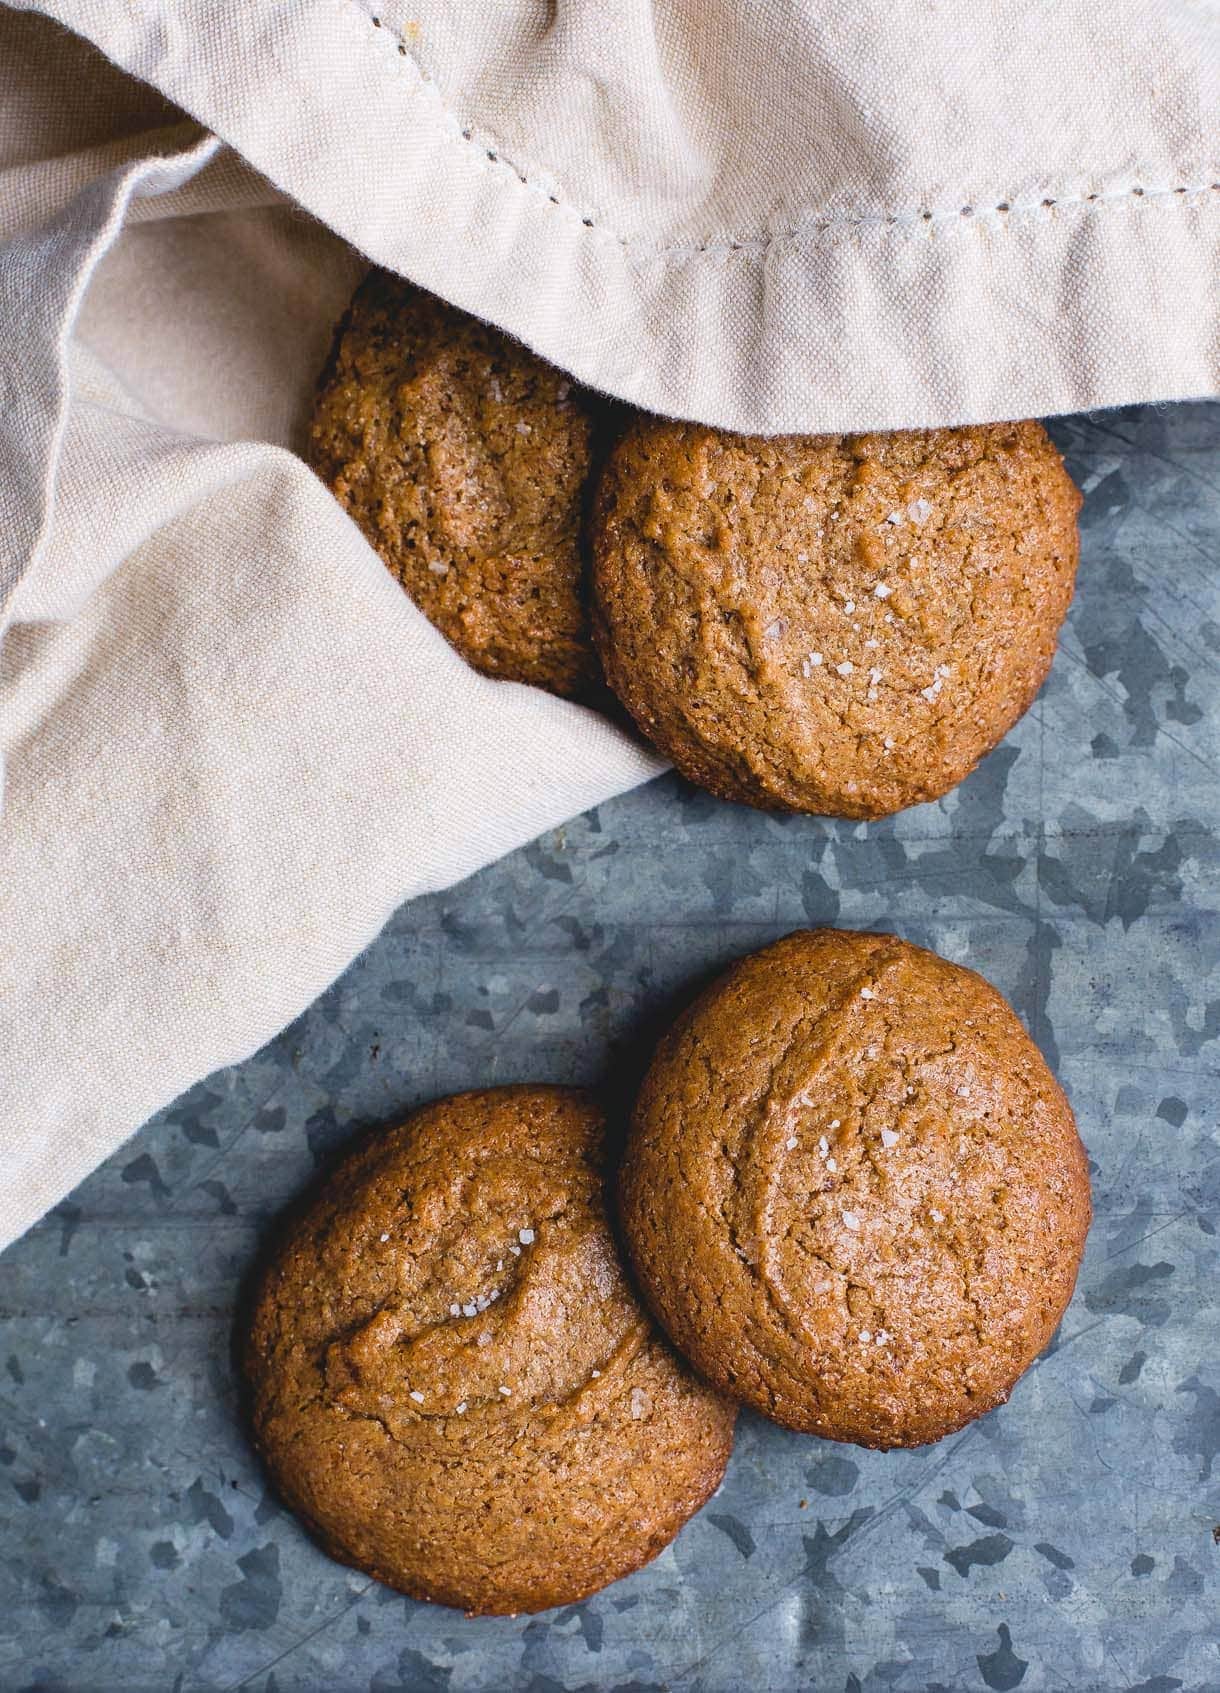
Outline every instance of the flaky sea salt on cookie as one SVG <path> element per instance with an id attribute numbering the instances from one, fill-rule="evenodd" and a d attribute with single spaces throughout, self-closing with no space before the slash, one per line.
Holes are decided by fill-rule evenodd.
<path id="1" fill-rule="evenodd" d="M 531 683 L 561 695 L 597 699 L 601 680 L 584 606 L 580 530 L 593 452 L 593 398 L 511 337 L 382 271 L 373 271 L 359 288 L 341 325 L 318 389 L 307 439 L 307 457 L 423 612 L 475 668 L 494 677 Z"/>
<path id="2" fill-rule="evenodd" d="M 826 930 L 794 934 L 732 966 L 682 1017 L 657 1051 L 638 1100 L 622 1175 L 622 1216 L 627 1243 L 646 1297 L 677 1347 L 718 1387 L 788 1427 L 873 1447 L 911 1446 L 938 1439 L 999 1404 L 1051 1338 L 1072 1294 L 1091 1213 L 1086 1160 L 1066 1098 L 1006 1001 L 978 975 L 891 936 Z"/>
<path id="3" fill-rule="evenodd" d="M 537 1610 L 583 1598 L 655 1557 L 720 1483 L 731 1448 L 735 1408 L 694 1376 L 653 1327 L 627 1282 L 606 1216 L 602 1115 L 585 1095 L 562 1088 L 516 1087 L 456 1096 L 427 1107 L 347 1160 L 291 1229 L 261 1280 L 246 1355 L 256 1441 L 283 1496 L 333 1555 L 412 1595 L 487 1615 Z"/>
<path id="4" fill-rule="evenodd" d="M 1049 669 L 1076 575 L 1078 494 L 1045 432 L 1037 422 L 855 436 L 747 437 L 682 423 L 640 419 L 617 445 L 602 476 L 592 514 L 594 629 L 608 681 L 643 730 L 686 776 L 723 797 L 765 807 L 870 819 L 942 795 L 962 779 L 1027 710 Z"/>

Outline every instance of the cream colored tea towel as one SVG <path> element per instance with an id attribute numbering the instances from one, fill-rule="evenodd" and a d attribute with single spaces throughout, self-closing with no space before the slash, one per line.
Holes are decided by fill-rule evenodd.
<path id="1" fill-rule="evenodd" d="M 660 769 L 657 761 L 589 711 L 471 673 L 413 609 L 339 508 L 290 452 L 334 320 L 368 254 L 514 332 L 585 380 L 643 405 L 735 426 L 775 430 L 943 423 L 1216 391 L 1215 315 L 1214 11 L 1188 0 L 1117 0 L 1104 13 L 1082 0 L 693 3 L 401 0 L 57 0 L 0 11 L 0 733 L 6 779 L 0 843 L 0 1242 L 18 1233 L 181 1087 L 258 1046 L 308 1003 L 410 894 L 446 885 L 537 832 Z M 36 13 L 41 9 L 91 40 L 135 81 Z"/>
<path id="2" fill-rule="evenodd" d="M 853 429 L 976 421 L 1207 394 L 1217 385 L 1216 281 L 1220 254 L 1220 15 L 1213 0 L 616 0 L 213 0 L 38 0 L 39 4 L 215 131 L 291 197 L 376 259 L 509 330 L 583 379 L 646 408 L 749 430 Z"/>
<path id="3" fill-rule="evenodd" d="M 142 131 L 148 105 L 43 22 L 0 16 L 0 124 L 20 112 L 1 179 L 0 566 L 10 624 L 0 656 L 0 739 L 7 778 L 0 824 L 0 1243 L 29 1226 L 151 1113 L 205 1072 L 246 1055 L 299 1013 L 370 939 L 404 897 L 441 887 L 663 766 L 599 716 L 531 689 L 477 677 L 415 609 L 332 497 L 287 450 L 338 315 L 362 267 L 347 247 L 298 214 L 194 125 Z M 91 103 L 76 147 L 69 118 L 82 85 Z"/>

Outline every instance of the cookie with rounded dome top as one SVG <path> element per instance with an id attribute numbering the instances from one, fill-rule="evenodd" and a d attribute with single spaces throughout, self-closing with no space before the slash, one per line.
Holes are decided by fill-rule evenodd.
<path id="1" fill-rule="evenodd" d="M 603 1118 L 587 1096 L 561 1087 L 512 1087 L 439 1099 L 347 1160 L 290 1228 L 260 1282 L 246 1352 L 256 1441 L 282 1494 L 331 1554 L 414 1596 L 488 1615 L 532 1611 L 581 1599 L 657 1556 L 719 1484 L 731 1449 L 735 1407 L 695 1377 L 655 1329 L 626 1279 L 606 1215 Z"/>
<path id="2" fill-rule="evenodd" d="M 889 935 L 822 930 L 796 933 L 735 964 L 690 1008 L 660 1044 L 638 1099 L 620 1183 L 626 1241 L 646 1297 L 675 1344 L 711 1383 L 787 1427 L 871 1447 L 911 1446 L 938 1439 L 999 1404 L 1050 1340 L 1071 1296 L 1091 1215 L 1087 1165 L 1069 1104 L 1003 996 L 973 972 Z"/>
<path id="3" fill-rule="evenodd" d="M 1075 580 L 1079 496 L 1046 432 L 1035 422 L 851 436 L 747 437 L 686 423 L 638 420 L 615 446 L 600 481 L 592 516 L 594 631 L 608 681 L 643 731 L 685 776 L 723 797 L 765 807 L 870 819 L 940 796 L 962 780 L 1029 707 L 1050 667 Z"/>
<path id="4" fill-rule="evenodd" d="M 422 611 L 475 668 L 491 676 L 535 684 L 561 695 L 596 699 L 601 681 L 585 610 L 581 532 L 585 491 L 593 458 L 595 429 L 592 397 L 512 338 L 386 272 L 374 270 L 361 285 L 339 329 L 316 396 L 305 455 Z"/>

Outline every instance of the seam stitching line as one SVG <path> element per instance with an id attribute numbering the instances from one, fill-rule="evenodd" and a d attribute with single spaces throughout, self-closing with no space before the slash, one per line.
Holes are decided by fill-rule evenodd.
<path id="1" fill-rule="evenodd" d="M 680 242 L 650 249 L 636 237 L 618 234 L 558 195 L 549 184 L 535 180 L 519 168 L 490 137 L 488 146 L 452 112 L 431 75 L 412 57 L 404 35 L 392 29 L 365 0 L 355 3 L 414 77 L 417 86 L 431 97 L 451 135 L 470 146 L 485 169 L 488 164 L 569 216 L 574 216 L 602 239 L 646 259 L 733 252 L 764 253 L 779 244 L 796 242 L 825 230 L 837 228 L 922 228 L 991 217 L 1036 214 L 1119 202 L 1188 197 L 1220 191 L 1220 181 L 1204 180 L 1192 184 L 1129 188 L 1065 197 L 1048 197 L 1037 200 L 1004 200 L 985 207 L 969 205 L 943 212 L 922 208 L 900 213 L 813 213 L 792 227 L 754 236 L 713 238 L 703 242 Z"/>

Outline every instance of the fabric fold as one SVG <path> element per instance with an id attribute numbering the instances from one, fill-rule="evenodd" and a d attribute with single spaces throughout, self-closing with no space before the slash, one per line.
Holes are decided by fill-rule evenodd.
<path id="1" fill-rule="evenodd" d="M 397 0 L 255 0 L 219 18 L 209 0 L 131 8 L 120 0 L 23 0 L 56 17 L 216 132 L 280 189 L 370 257 L 506 329 L 585 382 L 645 409 L 747 431 L 858 430 L 973 422 L 1208 395 L 1220 387 L 1220 165 L 1217 161 L 1220 30 L 1206 8 L 1128 0 L 1109 11 L 1104 43 L 1087 0 L 1064 0 L 1048 29 L 1018 0 L 937 9 L 872 0 L 743 8 L 721 0 L 694 8 L 632 0 L 609 31 L 599 0 L 483 7 Z"/>
<path id="2" fill-rule="evenodd" d="M 489 681 L 470 670 L 415 608 L 329 493 L 287 448 L 358 264 L 344 245 L 285 207 L 214 141 L 189 131 L 178 153 L 80 154 L 55 174 L 65 193 L 48 229 L 19 229 L 0 252 L 0 295 L 20 393 L 0 446 L 0 502 L 8 514 L 9 627 L 0 656 L 0 748 L 7 777 L 0 823 L 0 1246 L 32 1223 L 151 1114 L 201 1075 L 248 1055 L 306 1008 L 411 895 L 443 887 L 664 766 L 602 716 L 525 687 Z M 156 216 L 129 217 L 137 194 L 160 195 Z"/>

